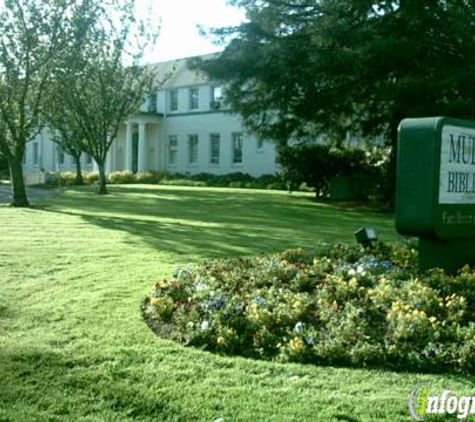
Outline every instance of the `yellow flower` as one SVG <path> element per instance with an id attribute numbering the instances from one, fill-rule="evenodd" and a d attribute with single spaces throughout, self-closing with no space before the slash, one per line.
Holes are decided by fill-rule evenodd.
<path id="1" fill-rule="evenodd" d="M 429 318 L 429 321 L 433 324 L 437 322 L 437 318 L 433 316 Z"/>
<path id="2" fill-rule="evenodd" d="M 302 339 L 298 337 L 294 337 L 289 343 L 290 348 L 293 352 L 297 352 L 301 351 L 304 347 L 304 344 Z"/>
<path id="3" fill-rule="evenodd" d="M 217 343 L 220 345 L 224 345 L 226 343 L 226 339 L 223 337 L 221 336 L 217 338 Z"/>
<path id="4" fill-rule="evenodd" d="M 159 304 L 160 302 L 161 301 L 157 298 L 153 298 L 151 299 L 150 300 L 150 304 L 153 306 L 155 306 Z"/>

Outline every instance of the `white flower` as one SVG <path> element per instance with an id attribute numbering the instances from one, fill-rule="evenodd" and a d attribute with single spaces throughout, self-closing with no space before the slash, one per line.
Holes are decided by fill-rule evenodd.
<path id="1" fill-rule="evenodd" d="M 210 287 L 209 286 L 206 282 L 198 282 L 197 284 L 196 282 L 195 289 L 197 291 L 201 291 L 206 290 Z"/>
<path id="2" fill-rule="evenodd" d="M 294 328 L 294 331 L 297 333 L 302 333 L 302 332 L 304 328 L 304 323 L 300 322 L 297 322 Z"/>
<path id="3" fill-rule="evenodd" d="M 365 267 L 362 265 L 358 265 L 357 269 L 356 270 L 357 273 L 362 275 L 364 276 L 366 274 Z"/>
<path id="4" fill-rule="evenodd" d="M 356 274 L 356 271 L 352 268 L 348 271 L 348 275 L 352 276 Z"/>
<path id="5" fill-rule="evenodd" d="M 209 330 L 209 323 L 206 319 L 205 321 L 202 321 L 201 326 L 200 325 L 202 331 L 206 331 Z"/>

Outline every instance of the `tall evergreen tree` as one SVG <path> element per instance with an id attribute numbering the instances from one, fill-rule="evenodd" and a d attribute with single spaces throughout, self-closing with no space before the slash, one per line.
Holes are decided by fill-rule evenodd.
<path id="1" fill-rule="evenodd" d="M 467 0 L 380 0 L 235 0 L 231 2 L 246 8 L 249 21 L 236 28 L 228 28 L 214 31 L 223 38 L 234 35 L 224 52 L 215 59 L 193 64 L 228 84 L 227 100 L 233 108 L 242 115 L 246 124 L 259 135 L 284 142 L 291 137 L 297 135 L 351 131 L 355 134 L 365 136 L 384 135 L 393 150 L 393 168 L 396 154 L 398 124 L 402 118 L 438 115 L 475 119 L 475 3 Z"/>

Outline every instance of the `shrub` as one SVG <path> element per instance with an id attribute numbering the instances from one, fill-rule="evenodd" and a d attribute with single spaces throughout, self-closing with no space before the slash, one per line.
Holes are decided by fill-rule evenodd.
<path id="1" fill-rule="evenodd" d="M 97 172 L 85 172 L 83 173 L 84 183 L 89 184 L 94 184 L 98 182 L 99 178 L 99 173 Z"/>
<path id="2" fill-rule="evenodd" d="M 149 184 L 155 184 L 191 186 L 228 187 L 241 187 L 259 189 L 285 189 L 285 184 L 279 175 L 265 175 L 255 178 L 247 174 L 239 172 L 221 175 L 216 175 L 208 173 L 200 173 L 195 175 L 176 173 L 173 174 L 165 171 L 144 171 L 135 174 L 128 170 L 112 172 L 107 175 L 107 183 L 116 184 L 130 184 L 134 183 Z M 50 173 L 52 176 L 47 183 L 52 184 L 58 184 L 60 179 L 63 185 L 73 184 L 74 173 L 69 172 Z M 98 181 L 98 174 L 83 172 L 85 184 L 91 184 Z"/>
<path id="3" fill-rule="evenodd" d="M 155 284 L 151 293 L 144 303 L 144 315 L 151 326 L 160 334 L 189 345 L 220 353 L 281 361 L 358 366 L 381 366 L 400 370 L 453 371 L 470 372 L 475 369 L 475 272 L 466 265 L 457 276 L 450 276 L 437 269 L 420 275 L 417 269 L 417 252 L 411 243 L 394 245 L 379 244 L 368 251 L 359 246 L 323 245 L 315 251 L 291 250 L 276 255 L 206 261 L 203 265 L 189 265 L 175 269 L 173 276 Z"/>
<path id="4" fill-rule="evenodd" d="M 135 181 L 135 176 L 133 172 L 129 170 L 124 170 L 122 171 L 112 172 L 107 175 L 107 181 L 112 184 L 123 184 L 134 183 Z"/>
<path id="5" fill-rule="evenodd" d="M 286 183 L 289 191 L 296 190 L 303 183 L 310 187 L 314 188 L 317 196 L 326 196 L 328 192 L 329 182 L 334 173 L 333 163 L 330 157 L 330 148 L 328 145 L 316 144 L 299 144 L 294 146 L 281 148 L 278 159 L 282 169 L 281 176 Z"/>
<path id="6" fill-rule="evenodd" d="M 143 172 L 139 172 L 135 175 L 135 179 L 136 183 L 147 184 L 156 184 L 161 182 L 162 180 L 166 178 L 167 174 L 166 172 L 152 171 L 141 171 Z"/>
<path id="7" fill-rule="evenodd" d="M 163 180 L 159 183 L 163 185 L 178 186 L 187 186 L 200 187 L 204 187 L 208 185 L 204 182 L 199 181 L 195 181 L 188 179 L 170 179 L 168 180 Z"/>
<path id="8" fill-rule="evenodd" d="M 329 145 L 304 143 L 282 148 L 279 154 L 279 162 L 281 166 L 281 177 L 290 191 L 298 189 L 300 185 L 304 183 L 315 190 L 317 197 L 326 197 L 329 192 L 329 184 L 332 178 L 341 176 L 346 177 L 358 176 L 365 180 L 372 180 L 366 189 L 367 194 L 383 196 L 383 192 L 387 187 L 389 152 L 380 148 L 368 149 L 353 148 L 339 149 L 331 149 Z"/>
<path id="9" fill-rule="evenodd" d="M 66 186 L 73 185 L 75 182 L 76 178 L 76 174 L 73 172 L 49 172 L 51 173 L 47 174 L 46 181 L 45 183 L 49 185 L 59 185 Z"/>

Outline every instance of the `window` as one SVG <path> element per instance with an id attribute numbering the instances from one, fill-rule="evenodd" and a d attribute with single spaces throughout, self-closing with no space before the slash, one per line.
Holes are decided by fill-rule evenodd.
<path id="1" fill-rule="evenodd" d="M 199 89 L 196 87 L 192 88 L 190 88 L 189 93 L 189 106 L 190 110 L 197 110 L 199 107 Z"/>
<path id="2" fill-rule="evenodd" d="M 157 112 L 157 94 L 156 92 L 152 94 L 151 93 L 149 100 L 149 109 L 148 111 L 153 113 Z"/>
<path id="3" fill-rule="evenodd" d="M 88 165 L 92 164 L 92 156 L 90 154 L 86 154 L 86 164 Z"/>
<path id="4" fill-rule="evenodd" d="M 260 151 L 263 149 L 264 145 L 264 140 L 262 138 L 258 138 L 257 141 L 257 150 Z"/>
<path id="5" fill-rule="evenodd" d="M 232 136 L 232 160 L 233 164 L 241 164 L 243 161 L 243 140 L 242 133 L 233 133 Z"/>
<path id="6" fill-rule="evenodd" d="M 222 100 L 223 94 L 222 96 L 223 92 L 222 86 L 213 86 L 212 89 L 212 96 L 211 94 L 212 101 L 218 101 Z"/>
<path id="7" fill-rule="evenodd" d="M 169 107 L 170 111 L 177 111 L 178 109 L 178 90 L 174 89 L 176 90 L 173 90 L 169 91 Z"/>
<path id="8" fill-rule="evenodd" d="M 198 135 L 189 135 L 188 142 L 188 163 L 190 164 L 194 164 L 198 162 Z"/>
<path id="9" fill-rule="evenodd" d="M 61 151 L 58 147 L 57 151 L 58 163 L 59 165 L 63 165 L 65 162 L 65 155 L 63 151 Z"/>
<path id="10" fill-rule="evenodd" d="M 220 134 L 211 134 L 210 137 L 210 164 L 219 164 L 220 156 Z"/>
<path id="11" fill-rule="evenodd" d="M 174 165 L 172 164 L 177 164 L 177 154 L 178 140 L 176 135 L 171 135 L 170 137 L 169 135 L 168 154 L 168 163 Z"/>
<path id="12" fill-rule="evenodd" d="M 33 163 L 34 165 L 38 165 L 39 157 L 39 153 L 38 144 L 39 143 L 35 142 L 33 144 Z"/>
<path id="13" fill-rule="evenodd" d="M 220 86 L 215 86 L 211 87 L 211 99 L 210 108 L 213 110 L 217 110 L 221 108 L 222 98 L 222 87 Z"/>

